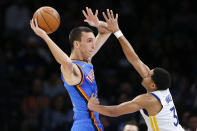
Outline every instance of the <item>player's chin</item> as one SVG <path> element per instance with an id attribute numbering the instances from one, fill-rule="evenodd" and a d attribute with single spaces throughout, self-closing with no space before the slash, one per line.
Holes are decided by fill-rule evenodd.
<path id="1" fill-rule="evenodd" d="M 87 58 L 91 58 L 89 57 L 93 56 L 93 52 L 88 52 L 87 57 Z"/>
<path id="2" fill-rule="evenodd" d="M 144 80 L 142 80 L 141 85 L 145 88 L 146 88 Z"/>

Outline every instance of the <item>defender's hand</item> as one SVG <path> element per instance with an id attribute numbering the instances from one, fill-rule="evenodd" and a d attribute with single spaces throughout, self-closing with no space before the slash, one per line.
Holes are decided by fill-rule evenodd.
<path id="1" fill-rule="evenodd" d="M 98 32 L 102 34 L 111 33 L 106 27 L 107 27 L 107 23 L 103 21 L 99 21 L 99 25 L 97 29 L 98 29 Z"/>
<path id="2" fill-rule="evenodd" d="M 30 19 L 30 24 L 32 29 L 35 33 L 37 35 L 41 37 L 41 38 L 45 38 L 43 37 L 47 35 L 47 34 L 43 29 L 39 28 L 37 21 L 37 20 L 36 18 L 34 22 L 33 18 L 31 21 Z"/>
<path id="3" fill-rule="evenodd" d="M 97 100 L 97 95 L 94 96 L 94 94 L 92 94 L 91 97 L 88 102 L 88 106 L 89 110 L 93 111 L 95 106 L 95 105 L 99 105 L 100 103 L 98 99 Z"/>
<path id="4" fill-rule="evenodd" d="M 107 9 L 107 17 L 106 15 L 103 11 L 103 16 L 107 24 L 106 28 L 111 32 L 114 33 L 118 31 L 119 30 L 121 29 L 119 29 L 118 20 L 118 15 L 117 13 L 115 18 L 114 19 L 114 15 L 112 10 L 109 11 L 109 9 Z"/>

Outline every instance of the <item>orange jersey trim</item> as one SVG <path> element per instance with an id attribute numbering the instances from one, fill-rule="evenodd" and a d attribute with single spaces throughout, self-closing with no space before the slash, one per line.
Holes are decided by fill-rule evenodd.
<path id="1" fill-rule="evenodd" d="M 99 128 L 95 118 L 94 119 L 94 114 L 95 113 L 91 112 L 91 118 L 93 119 L 94 123 L 94 124 L 98 130 L 99 131 L 101 131 Z"/>
<path id="2" fill-rule="evenodd" d="M 82 85 L 82 84 L 84 81 L 84 73 L 80 65 L 76 64 L 80 71 L 81 71 L 82 77 L 82 78 L 79 84 L 76 85 L 78 86 Z"/>
<path id="3" fill-rule="evenodd" d="M 79 91 L 80 91 L 87 101 L 89 101 L 89 98 L 81 88 L 78 84 L 77 86 L 76 86 Z"/>

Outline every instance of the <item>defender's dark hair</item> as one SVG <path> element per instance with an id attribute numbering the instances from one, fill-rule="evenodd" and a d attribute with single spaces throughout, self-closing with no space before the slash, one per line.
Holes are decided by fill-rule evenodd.
<path id="1" fill-rule="evenodd" d="M 69 41 L 71 49 L 72 52 L 73 48 L 73 43 L 76 39 L 76 41 L 81 41 L 81 36 L 82 32 L 92 32 L 94 31 L 87 27 L 79 26 L 81 27 L 77 27 L 73 29 L 72 29 L 69 35 Z"/>
<path id="2" fill-rule="evenodd" d="M 153 71 L 152 79 L 156 85 L 158 90 L 164 90 L 168 88 L 170 88 L 171 84 L 171 77 L 169 73 L 169 72 L 162 68 L 157 67 L 157 69 L 156 67 Z"/>

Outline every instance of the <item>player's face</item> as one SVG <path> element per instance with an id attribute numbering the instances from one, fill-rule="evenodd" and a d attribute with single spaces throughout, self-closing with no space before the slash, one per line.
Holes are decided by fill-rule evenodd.
<path id="1" fill-rule="evenodd" d="M 153 81 L 151 76 L 153 75 L 153 70 L 151 70 L 145 78 L 144 76 L 142 83 L 141 84 L 148 90 L 152 89 L 156 86 L 155 85 Z"/>
<path id="2" fill-rule="evenodd" d="M 94 53 L 95 47 L 95 37 L 93 33 L 91 32 L 82 32 L 81 39 L 81 41 L 79 42 L 81 54 L 84 56 L 82 57 L 89 58 Z"/>
<path id="3" fill-rule="evenodd" d="M 138 127 L 134 125 L 127 125 L 125 126 L 123 131 L 138 131 Z"/>

